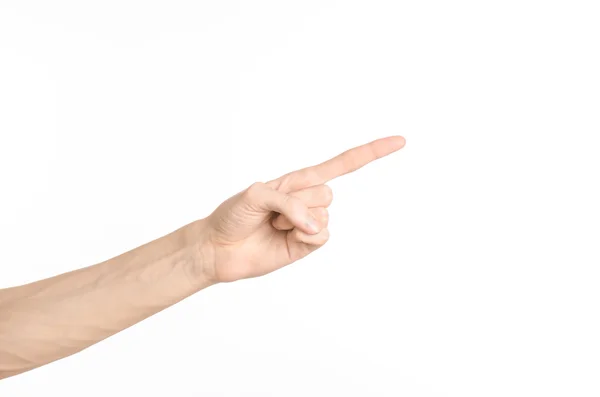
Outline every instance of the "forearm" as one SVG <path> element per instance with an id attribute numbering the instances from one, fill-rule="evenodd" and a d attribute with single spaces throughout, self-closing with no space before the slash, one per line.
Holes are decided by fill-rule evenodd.
<path id="1" fill-rule="evenodd" d="M 33 283 L 0 291 L 0 379 L 26 371 L 75 353 L 124 329 L 164 309 L 212 284 L 202 276 L 203 262 L 208 260 L 202 245 L 202 224 L 199 220 L 163 237 L 102 263 Z"/>

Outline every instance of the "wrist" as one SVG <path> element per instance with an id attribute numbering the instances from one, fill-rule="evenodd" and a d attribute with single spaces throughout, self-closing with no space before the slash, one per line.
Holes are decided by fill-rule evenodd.
<path id="1" fill-rule="evenodd" d="M 191 258 L 188 272 L 193 283 L 199 286 L 200 289 L 216 284 L 219 282 L 215 276 L 214 267 L 214 249 L 210 243 L 207 223 L 207 219 L 200 219 L 186 226 L 186 242 L 190 250 L 190 254 Z"/>

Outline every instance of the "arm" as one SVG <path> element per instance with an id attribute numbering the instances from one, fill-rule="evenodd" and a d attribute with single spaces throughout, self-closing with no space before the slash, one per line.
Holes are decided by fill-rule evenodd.
<path id="1" fill-rule="evenodd" d="M 20 373 L 73 354 L 126 328 L 156 313 L 213 283 L 203 276 L 202 267 L 207 258 L 203 249 L 203 223 L 199 220 L 156 240 L 107 261 L 85 268 L 22 286 L 0 290 L 0 379 Z"/>
<path id="2" fill-rule="evenodd" d="M 325 183 L 334 178 L 355 171 L 368 163 L 398 150 L 404 146 L 403 137 L 389 137 L 352 149 L 318 165 L 293 172 L 266 183 L 257 183 L 225 201 L 208 217 L 185 226 L 163 237 L 99 264 L 22 286 L 0 290 L 0 379 L 24 372 L 78 352 L 144 319 L 213 284 L 264 275 L 299 260 L 325 244 L 328 239 L 328 208 L 332 199 L 331 191 Z"/>

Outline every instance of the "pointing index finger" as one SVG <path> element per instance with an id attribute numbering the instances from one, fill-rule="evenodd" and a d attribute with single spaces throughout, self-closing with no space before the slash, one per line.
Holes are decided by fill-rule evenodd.
<path id="1" fill-rule="evenodd" d="M 401 136 L 390 136 L 392 137 L 382 138 L 346 151 L 333 158 L 314 166 L 305 168 L 291 173 L 284 176 L 285 190 L 290 191 L 294 191 L 312 186 L 324 184 L 331 180 L 341 176 L 355 171 L 373 161 L 386 156 L 402 148 L 405 143 L 405 139 Z"/>
<path id="2" fill-rule="evenodd" d="M 355 171 L 373 161 L 386 156 L 400 149 L 404 146 L 405 142 L 404 138 L 399 136 L 394 136 L 376 140 L 366 144 L 348 150 L 333 158 L 315 166 L 311 167 L 318 179 L 317 184 L 322 184 L 341 176 Z"/>

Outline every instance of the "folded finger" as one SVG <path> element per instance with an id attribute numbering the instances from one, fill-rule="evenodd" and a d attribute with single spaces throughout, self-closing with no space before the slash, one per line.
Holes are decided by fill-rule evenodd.
<path id="1" fill-rule="evenodd" d="M 320 223 L 322 227 L 327 227 L 329 222 L 329 214 L 327 209 L 323 207 L 317 207 L 315 208 L 310 208 L 309 210 L 313 215 Z M 273 219 L 272 224 L 275 229 L 282 230 L 290 230 L 294 228 L 294 226 L 288 218 L 283 215 L 279 214 L 276 218 Z"/>

